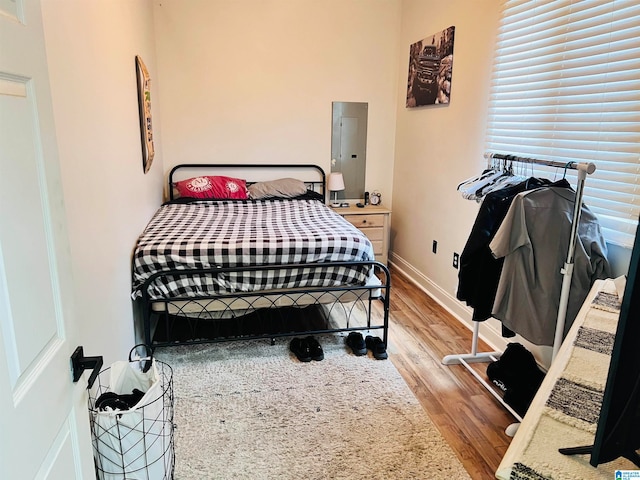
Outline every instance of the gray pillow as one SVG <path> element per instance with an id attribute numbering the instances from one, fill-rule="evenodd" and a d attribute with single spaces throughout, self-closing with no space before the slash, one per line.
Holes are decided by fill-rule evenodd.
<path id="1" fill-rule="evenodd" d="M 251 199 L 260 199 L 276 197 L 285 198 L 295 197 L 306 193 L 307 189 L 305 183 L 299 180 L 291 178 L 283 178 L 277 180 L 261 182 L 257 182 L 248 186 L 248 197 Z"/>

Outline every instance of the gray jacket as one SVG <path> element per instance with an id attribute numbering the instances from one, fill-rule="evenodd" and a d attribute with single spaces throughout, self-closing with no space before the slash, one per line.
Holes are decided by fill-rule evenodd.
<path id="1" fill-rule="evenodd" d="M 504 256 L 505 260 L 491 314 L 507 327 L 536 345 L 553 345 L 563 276 L 561 270 L 566 260 L 574 208 L 575 192 L 569 188 L 553 187 L 542 187 L 537 189 L 520 193 L 515 197 L 505 218 L 489 246 L 496 259 Z M 594 281 L 610 277 L 610 268 L 607 258 L 607 247 L 596 216 L 583 204 L 574 259 L 574 269 L 565 324 L 565 336 L 571 326 Z"/>

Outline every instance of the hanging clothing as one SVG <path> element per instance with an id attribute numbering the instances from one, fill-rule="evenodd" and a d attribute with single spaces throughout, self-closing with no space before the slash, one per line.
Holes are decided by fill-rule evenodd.
<path id="1" fill-rule="evenodd" d="M 490 243 L 501 224 L 515 196 L 519 193 L 550 184 L 550 181 L 532 177 L 518 184 L 505 187 L 488 193 L 484 198 L 468 239 L 461 254 L 458 280 L 457 298 L 473 308 L 473 321 L 484 321 L 492 316 L 492 310 L 504 259 L 494 257 L 489 247 Z M 558 186 L 569 186 L 565 179 L 558 183 Z M 512 332 L 505 330 L 503 336 L 513 336 Z"/>
<path id="2" fill-rule="evenodd" d="M 489 246 L 495 258 L 505 258 L 491 314 L 506 326 L 534 344 L 541 345 L 553 345 L 563 277 L 561 269 L 565 263 L 570 239 L 575 197 L 575 192 L 570 188 L 553 186 L 520 193 L 513 199 L 507 214 Z M 574 268 L 565 323 L 564 334 L 568 332 L 594 281 L 610 277 L 610 268 L 607 258 L 607 248 L 596 216 L 583 204 L 578 230 L 574 259 Z"/>

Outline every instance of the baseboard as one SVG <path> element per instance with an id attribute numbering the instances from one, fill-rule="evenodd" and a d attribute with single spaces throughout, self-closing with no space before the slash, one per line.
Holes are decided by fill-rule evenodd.
<path id="1" fill-rule="evenodd" d="M 472 320 L 472 312 L 470 308 L 464 305 L 457 299 L 415 268 L 401 257 L 392 252 L 389 257 L 389 261 L 393 268 L 411 281 L 419 288 L 432 298 L 460 322 L 473 332 L 474 324 Z M 502 336 L 500 331 L 493 323 L 500 324 L 496 321 L 489 320 L 481 323 L 479 333 L 480 338 L 488 344 L 493 351 L 504 351 L 508 343 Z M 450 352 L 453 354 L 467 352 Z M 471 343 L 469 346 L 469 353 L 471 350 Z"/>

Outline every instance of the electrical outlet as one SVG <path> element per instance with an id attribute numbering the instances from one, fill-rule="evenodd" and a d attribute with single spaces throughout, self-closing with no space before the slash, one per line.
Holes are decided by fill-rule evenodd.
<path id="1" fill-rule="evenodd" d="M 455 252 L 453 254 L 453 259 L 452 266 L 456 269 L 460 268 L 459 267 L 459 254 Z"/>
<path id="2" fill-rule="evenodd" d="M 437 252 L 437 241 L 435 240 L 433 240 L 432 249 L 432 253 L 436 254 Z"/>

